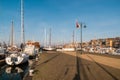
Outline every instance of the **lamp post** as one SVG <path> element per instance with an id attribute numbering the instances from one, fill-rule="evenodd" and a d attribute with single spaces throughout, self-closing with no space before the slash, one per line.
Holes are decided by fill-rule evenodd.
<path id="1" fill-rule="evenodd" d="M 86 28 L 86 25 L 82 23 L 80 23 L 81 31 L 81 55 L 82 53 L 82 28 Z"/>
<path id="2" fill-rule="evenodd" d="M 86 25 L 81 22 L 81 23 L 76 22 L 76 27 L 79 28 L 80 28 L 80 34 L 81 32 L 80 38 L 81 42 L 80 46 L 81 44 L 81 55 L 82 53 L 82 28 L 86 28 Z"/>

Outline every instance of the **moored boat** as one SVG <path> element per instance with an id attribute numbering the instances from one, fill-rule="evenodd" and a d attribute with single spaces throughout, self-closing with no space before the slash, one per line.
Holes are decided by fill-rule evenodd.
<path id="1" fill-rule="evenodd" d="M 5 57 L 6 49 L 0 47 L 0 59 L 6 58 Z"/>
<path id="2" fill-rule="evenodd" d="M 62 48 L 62 51 L 75 51 L 75 48 Z"/>
<path id="3" fill-rule="evenodd" d="M 40 46 L 39 42 L 28 41 L 26 44 L 24 51 L 24 53 L 28 54 L 30 57 L 34 57 L 38 55 L 39 50 Z"/>
<path id="4" fill-rule="evenodd" d="M 53 51 L 57 49 L 50 46 L 48 47 L 44 47 L 43 50 L 48 51 Z"/>
<path id="5" fill-rule="evenodd" d="M 9 65 L 18 65 L 22 64 L 26 62 L 28 62 L 29 57 L 26 53 L 18 52 L 20 53 L 16 52 L 14 52 L 10 54 L 5 58 L 5 62 Z"/>

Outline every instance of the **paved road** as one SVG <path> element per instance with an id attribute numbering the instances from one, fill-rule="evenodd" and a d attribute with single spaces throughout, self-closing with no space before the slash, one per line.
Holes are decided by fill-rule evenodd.
<path id="1" fill-rule="evenodd" d="M 76 53 L 74 52 L 70 52 L 72 53 L 67 52 L 63 53 L 59 52 L 55 53 L 57 52 L 49 52 L 47 53 L 46 53 L 42 55 L 41 54 L 41 59 L 40 59 L 41 61 L 37 63 L 36 72 L 34 75 L 33 80 L 77 80 L 75 79 L 76 77 L 77 72 L 76 69 L 76 55 L 75 57 Z"/>
<path id="2" fill-rule="evenodd" d="M 79 66 L 80 72 L 80 80 L 120 80 L 120 58 L 117 57 L 119 56 L 104 55 L 100 56 L 102 55 L 88 54 L 81 54 L 83 55 L 77 54 L 79 58 L 77 59 L 79 59 L 79 63 L 80 67 Z"/>
<path id="3" fill-rule="evenodd" d="M 104 55 L 86 54 L 82 54 L 74 52 L 45 52 L 45 53 L 41 55 L 39 60 L 36 64 L 35 71 L 34 75 L 32 79 L 35 80 L 120 80 L 120 59 L 117 55 L 117 57 L 109 55 Z"/>

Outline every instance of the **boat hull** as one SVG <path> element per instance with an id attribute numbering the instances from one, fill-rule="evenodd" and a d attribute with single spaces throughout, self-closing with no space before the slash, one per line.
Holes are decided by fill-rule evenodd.
<path id="1" fill-rule="evenodd" d="M 18 65 L 22 64 L 26 62 L 28 62 L 29 56 L 27 54 L 23 53 L 19 55 L 15 54 L 9 54 L 11 55 L 5 58 L 5 62 L 9 65 Z"/>
<path id="2" fill-rule="evenodd" d="M 38 54 L 39 50 L 40 49 L 36 49 L 34 45 L 27 45 L 25 48 L 24 53 L 28 54 L 30 57 L 34 57 Z"/>
<path id="3" fill-rule="evenodd" d="M 62 51 L 75 51 L 75 48 L 62 48 Z"/>
<path id="4" fill-rule="evenodd" d="M 45 51 L 55 51 L 56 49 L 51 47 L 47 47 L 42 49 Z"/>

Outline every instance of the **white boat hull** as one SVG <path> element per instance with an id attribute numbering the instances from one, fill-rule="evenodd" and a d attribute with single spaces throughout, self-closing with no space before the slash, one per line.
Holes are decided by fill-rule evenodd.
<path id="1" fill-rule="evenodd" d="M 62 51 L 75 51 L 75 48 L 62 48 Z"/>
<path id="2" fill-rule="evenodd" d="M 5 60 L 8 65 L 19 65 L 24 63 L 28 61 L 29 57 L 28 55 L 24 53 L 20 54 L 21 55 L 16 54 L 12 53 L 14 54 L 10 54 L 10 56 L 6 57 Z"/>
<path id="3" fill-rule="evenodd" d="M 28 54 L 30 56 L 36 56 L 38 53 L 38 49 L 36 49 L 34 45 L 29 45 L 25 47 L 24 53 Z"/>
<path id="4" fill-rule="evenodd" d="M 42 48 L 46 51 L 52 51 L 57 49 L 50 46 L 48 47 L 47 47 Z"/>

